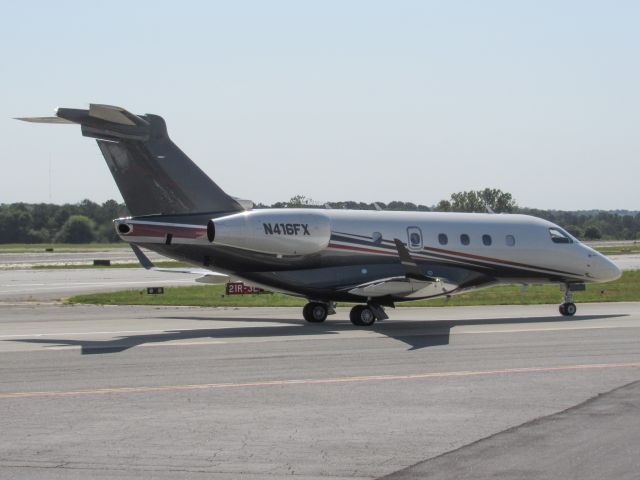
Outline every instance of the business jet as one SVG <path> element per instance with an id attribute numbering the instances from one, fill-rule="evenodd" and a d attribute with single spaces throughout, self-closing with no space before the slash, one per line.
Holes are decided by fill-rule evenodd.
<path id="1" fill-rule="evenodd" d="M 559 284 L 565 293 L 558 312 L 565 317 L 577 313 L 572 294 L 585 289 L 586 284 L 613 281 L 621 276 L 621 270 L 607 258 L 579 241 L 558 225 L 532 216 L 513 214 L 490 214 L 335 210 L 329 209 L 254 209 L 251 202 L 230 196 L 217 185 L 171 141 L 163 118 L 154 114 L 136 115 L 116 106 L 91 104 L 88 109 L 57 108 L 55 117 L 19 118 L 31 122 L 80 124 L 83 136 L 95 138 L 132 217 L 114 219 L 115 229 L 122 240 L 129 242 L 144 266 L 154 268 L 139 246 L 194 266 L 186 272 L 203 274 L 198 280 L 205 283 L 221 283 L 232 277 L 253 286 L 309 299 L 301 314 L 307 322 L 322 322 L 333 313 L 337 302 L 356 303 L 349 314 L 353 325 L 369 326 L 388 317 L 384 307 L 393 307 L 399 302 L 450 296 L 480 288 L 505 284 Z"/>

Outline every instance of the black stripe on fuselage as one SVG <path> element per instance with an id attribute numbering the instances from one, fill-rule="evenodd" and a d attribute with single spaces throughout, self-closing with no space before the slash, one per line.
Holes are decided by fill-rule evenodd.
<path id="1" fill-rule="evenodd" d="M 567 275 L 573 277 L 583 278 L 584 276 L 570 272 L 520 263 L 472 254 L 468 254 L 464 253 L 432 247 L 424 247 L 420 252 L 413 252 L 414 255 L 422 257 L 425 256 L 433 258 L 437 260 L 442 260 L 470 265 L 499 272 L 506 270 L 518 273 L 523 271 L 528 273 L 545 274 L 552 274 L 555 276 Z M 349 244 L 361 245 L 371 248 L 376 248 L 391 252 L 397 252 L 394 242 L 390 240 L 380 240 L 375 243 L 371 237 L 343 232 L 332 232 L 331 240 Z"/>

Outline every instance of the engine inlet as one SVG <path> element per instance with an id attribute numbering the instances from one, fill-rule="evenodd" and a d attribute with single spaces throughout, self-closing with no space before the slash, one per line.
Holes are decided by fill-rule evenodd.
<path id="1" fill-rule="evenodd" d="M 214 221 L 210 219 L 207 225 L 207 237 L 209 241 L 209 242 L 213 242 L 215 238 L 215 228 Z"/>

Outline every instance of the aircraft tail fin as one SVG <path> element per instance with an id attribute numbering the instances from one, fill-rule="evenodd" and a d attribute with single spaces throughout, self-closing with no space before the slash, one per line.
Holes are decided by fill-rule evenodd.
<path id="1" fill-rule="evenodd" d="M 132 215 L 139 216 L 158 214 L 180 214 L 214 212 L 237 212 L 245 210 L 243 206 L 219 187 L 169 139 L 164 118 L 153 114 L 135 115 L 122 108 L 108 105 L 91 104 L 89 109 L 57 108 L 56 117 L 18 118 L 25 121 L 40 123 L 80 123 L 83 136 L 95 138 L 128 208 Z"/>

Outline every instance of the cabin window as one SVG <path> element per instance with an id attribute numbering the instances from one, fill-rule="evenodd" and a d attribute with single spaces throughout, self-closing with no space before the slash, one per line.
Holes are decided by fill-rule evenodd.
<path id="1" fill-rule="evenodd" d="M 462 245 L 466 245 L 465 246 L 470 244 L 470 239 L 469 235 L 465 234 L 461 234 L 460 237 L 460 241 Z"/>
<path id="2" fill-rule="evenodd" d="M 448 237 L 446 234 L 442 233 L 441 232 L 438 236 L 438 240 L 440 245 L 447 245 L 448 243 Z"/>
<path id="3" fill-rule="evenodd" d="M 490 235 L 486 234 L 485 233 L 482 237 L 482 241 L 485 246 L 490 246 L 492 243 L 492 238 Z"/>
<path id="4" fill-rule="evenodd" d="M 372 240 L 374 244 L 380 244 L 382 241 L 383 237 L 381 233 L 379 232 L 373 232 L 372 236 Z"/>
<path id="5" fill-rule="evenodd" d="M 561 244 L 565 244 L 574 243 L 571 239 L 568 234 L 558 228 L 549 228 L 549 232 L 551 237 L 551 240 L 555 243 Z"/>
<path id="6" fill-rule="evenodd" d="M 516 241 L 514 236 L 509 234 L 510 235 L 506 235 L 505 240 L 506 245 L 511 247 L 515 246 Z"/>
<path id="7" fill-rule="evenodd" d="M 407 227 L 408 241 L 408 245 L 409 249 L 414 251 L 421 250 L 423 245 L 422 240 L 422 233 L 419 227 Z"/>

